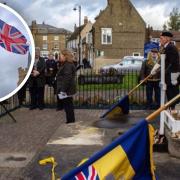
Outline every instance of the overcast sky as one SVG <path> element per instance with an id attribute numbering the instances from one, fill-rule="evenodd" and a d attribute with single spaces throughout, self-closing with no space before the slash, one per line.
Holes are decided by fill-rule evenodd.
<path id="1" fill-rule="evenodd" d="M 26 20 L 30 24 L 32 20 L 37 20 L 38 23 L 45 21 L 45 23 L 59 27 L 65 28 L 69 30 L 73 30 L 74 24 L 78 24 L 78 13 L 72 10 L 75 4 L 81 5 L 82 9 L 82 17 L 88 16 L 92 22 L 94 22 L 94 18 L 98 15 L 100 10 L 105 8 L 107 4 L 107 0 L 12 0 L 0 0 L 0 2 L 5 2 L 19 12 Z M 151 25 L 155 29 L 161 30 L 164 22 L 168 20 L 168 17 L 174 6 L 175 7 L 180 7 L 180 0 L 131 0 L 131 1 L 143 18 L 147 24 Z"/>
<path id="2" fill-rule="evenodd" d="M 18 80 L 18 68 L 21 67 L 26 68 L 28 64 L 28 53 L 25 55 L 21 55 L 13 53 L 10 52 L 5 50 L 5 49 L 0 46 L 0 99 L 7 95 L 16 89 Z M 0 18 L 2 20 L 8 24 L 13 26 L 20 30 L 26 38 L 29 43 L 30 43 L 29 35 L 28 35 L 26 30 L 24 26 L 20 20 L 11 12 L 0 6 L 1 17 Z"/>

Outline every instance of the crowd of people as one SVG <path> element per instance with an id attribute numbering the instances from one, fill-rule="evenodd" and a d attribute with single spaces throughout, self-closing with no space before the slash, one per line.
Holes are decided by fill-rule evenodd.
<path id="1" fill-rule="evenodd" d="M 141 80 L 142 80 L 150 74 L 151 74 L 151 77 L 145 82 L 146 84 L 146 91 L 147 107 L 151 109 L 153 102 L 153 93 L 154 91 L 154 96 L 156 107 L 157 109 L 160 105 L 160 70 L 161 62 L 160 53 L 165 55 L 165 81 L 166 87 L 162 88 L 166 88 L 166 92 L 167 100 L 169 101 L 174 97 L 179 94 L 180 76 L 180 59 L 178 50 L 172 41 L 173 34 L 170 32 L 166 31 L 161 33 L 160 38 L 160 52 L 156 49 L 152 49 L 149 53 L 147 59 L 142 65 L 141 71 L 140 74 Z M 175 109 L 175 105 L 180 101 L 177 101 L 171 105 L 171 108 Z"/>
<path id="2" fill-rule="evenodd" d="M 78 67 L 72 52 L 66 49 L 62 50 L 60 55 L 59 58 L 54 58 L 53 54 L 49 54 L 49 57 L 46 59 L 40 56 L 40 50 L 37 48 L 35 51 L 35 60 L 32 72 L 27 82 L 24 86 L 18 93 L 19 102 L 21 105 L 24 99 L 25 99 L 26 89 L 27 85 L 29 87 L 30 99 L 30 105 L 29 110 L 33 110 L 37 108 L 40 110 L 44 110 L 44 96 L 45 86 L 46 84 L 54 89 L 54 94 L 56 94 L 57 98 L 57 110 L 65 110 L 67 122 L 65 123 L 71 123 L 75 122 L 74 111 L 73 100 L 73 96 L 76 92 L 76 87 L 75 78 L 76 70 L 80 67 Z"/>
<path id="3" fill-rule="evenodd" d="M 76 92 L 75 74 L 78 68 L 72 52 L 66 49 L 61 52 L 59 58 L 55 58 L 51 53 L 46 61 L 43 57 L 40 57 L 40 50 L 36 48 L 35 55 L 35 61 L 33 69 L 28 81 L 29 90 L 31 99 L 30 110 L 38 108 L 43 111 L 44 107 L 44 94 L 45 84 L 47 84 L 54 89 L 54 92 L 57 96 L 57 110 L 65 110 L 67 119 L 66 123 L 70 123 L 75 122 L 73 100 L 73 96 Z M 171 43 L 173 35 L 169 32 L 162 32 L 160 36 L 161 52 L 156 48 L 153 48 L 149 53 L 147 59 L 143 62 L 142 67 L 140 73 L 140 79 L 143 80 L 151 73 L 151 77 L 145 82 L 146 88 L 147 109 L 152 109 L 153 103 L 157 109 L 160 105 L 160 66 L 161 62 L 160 53 L 165 53 L 165 80 L 167 88 L 166 93 L 167 99 L 168 101 L 174 97 L 179 94 L 180 69 L 179 54 L 177 49 L 173 43 Z M 27 87 L 23 87 L 18 93 L 20 104 L 25 95 L 24 93 Z M 90 67 L 86 59 L 83 59 L 84 68 L 88 68 Z M 178 101 L 170 107 L 174 108 Z"/>

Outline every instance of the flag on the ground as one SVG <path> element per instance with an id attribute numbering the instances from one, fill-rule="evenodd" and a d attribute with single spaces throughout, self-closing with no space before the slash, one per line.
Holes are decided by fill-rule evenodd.
<path id="1" fill-rule="evenodd" d="M 65 175 L 63 176 L 61 180 L 110 180 L 108 179 L 115 180 L 128 180 L 132 179 L 139 180 L 155 180 L 154 168 L 153 161 L 152 153 L 153 141 L 153 129 L 146 120 L 143 120 L 123 135 L 118 138 L 113 142 L 109 145 L 94 155 L 88 160 Z"/>
<path id="2" fill-rule="evenodd" d="M 127 95 L 125 96 L 121 99 L 119 100 L 108 109 L 104 114 L 99 117 L 102 118 L 103 118 L 107 116 L 109 119 L 113 119 L 114 117 L 114 119 L 119 117 L 119 115 L 124 114 L 128 114 L 129 112 L 129 96 Z"/>
<path id="3" fill-rule="evenodd" d="M 14 27 L 10 25 L 9 25 L 0 19 L 0 46 L 7 50 L 7 51 L 19 54 L 26 54 L 27 50 L 28 52 L 29 46 L 25 43 L 27 43 L 27 40 L 23 34 L 18 30 Z"/>

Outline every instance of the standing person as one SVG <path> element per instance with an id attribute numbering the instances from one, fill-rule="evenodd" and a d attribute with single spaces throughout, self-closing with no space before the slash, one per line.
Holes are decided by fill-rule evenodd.
<path id="1" fill-rule="evenodd" d="M 160 81 L 160 73 L 157 73 L 154 75 L 146 81 L 146 90 L 147 108 L 150 109 L 153 107 L 153 91 L 154 93 L 155 101 L 155 105 L 154 107 L 157 108 L 160 106 L 160 89 L 159 85 Z M 146 78 L 151 72 L 155 64 L 160 62 L 160 54 L 158 53 L 158 49 L 155 48 L 151 50 L 152 51 L 148 53 L 147 60 L 143 62 L 140 73 L 140 79 L 142 80 Z"/>
<path id="2" fill-rule="evenodd" d="M 57 64 L 55 60 L 54 59 L 52 54 L 50 54 L 48 60 L 46 62 L 46 82 L 49 86 L 53 86 L 54 87 L 55 82 L 55 78 L 57 71 Z"/>
<path id="3" fill-rule="evenodd" d="M 76 92 L 76 86 L 75 77 L 76 69 L 74 63 L 74 58 L 71 52 L 70 51 L 65 49 L 65 50 L 62 51 L 60 57 L 60 63 L 61 65 L 57 73 L 57 91 L 58 97 L 66 113 L 66 123 L 71 123 L 75 122 L 74 110 L 73 101 L 73 97 L 72 97 Z"/>
<path id="4" fill-rule="evenodd" d="M 29 89 L 31 100 L 30 110 L 36 109 L 37 107 L 41 110 L 43 110 L 44 106 L 44 95 L 45 77 L 45 62 L 44 58 L 40 57 L 40 51 L 41 50 L 37 49 L 35 51 L 35 61 L 33 69 L 31 75 L 29 79 Z"/>
<path id="5" fill-rule="evenodd" d="M 180 63 L 179 54 L 177 49 L 173 43 L 171 42 L 172 40 L 173 34 L 170 32 L 162 32 L 160 36 L 160 41 L 161 45 L 164 49 L 164 54 L 166 55 L 165 60 L 165 80 L 167 87 L 166 93 L 167 99 L 168 101 L 172 99 L 174 97 L 179 94 L 179 87 L 178 78 L 180 74 Z M 172 103 L 171 107 L 174 108 L 177 102 L 173 104 Z"/>

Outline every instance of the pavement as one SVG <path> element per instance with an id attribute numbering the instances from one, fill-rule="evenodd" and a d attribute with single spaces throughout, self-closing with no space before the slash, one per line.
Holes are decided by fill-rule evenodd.
<path id="1" fill-rule="evenodd" d="M 100 121 L 99 116 L 105 110 L 95 110 L 79 109 L 75 110 L 76 123 L 70 124 L 65 124 L 65 115 L 64 111 L 57 111 L 54 109 L 35 110 L 31 111 L 26 108 L 21 108 L 11 113 L 17 119 L 17 123 L 14 123 L 9 116 L 0 117 L 0 180 L 47 180 L 51 179 L 51 165 L 43 166 L 38 165 L 39 160 L 50 156 L 54 157 L 58 163 L 56 170 L 57 174 L 61 176 L 79 164 L 82 159 L 87 158 L 110 143 L 118 136 L 118 133 L 123 133 L 136 124 L 141 119 L 152 113 L 149 111 L 131 111 L 129 115 L 124 117 L 121 121 L 111 121 L 104 119 Z M 180 180 L 180 173 L 179 169 L 180 165 L 180 159 L 170 156 L 167 151 L 163 153 L 155 152 L 154 157 L 158 179 L 163 180 Z M 153 122 L 154 127 L 158 127 L 158 120 Z"/>

